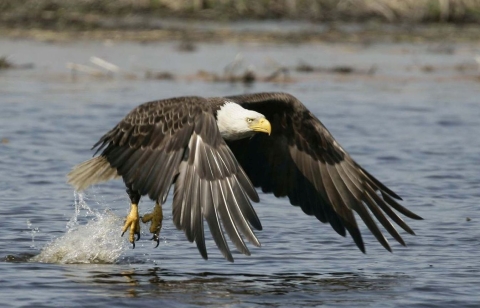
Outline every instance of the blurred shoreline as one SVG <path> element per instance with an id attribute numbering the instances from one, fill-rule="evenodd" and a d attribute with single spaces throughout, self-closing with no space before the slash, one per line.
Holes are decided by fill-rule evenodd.
<path id="1" fill-rule="evenodd" d="M 12 39 L 31 39 L 48 42 L 68 42 L 82 40 L 98 40 L 129 41 L 143 43 L 177 40 L 187 43 L 210 42 L 252 42 L 275 43 L 289 43 L 293 44 L 326 42 L 353 43 L 369 44 L 374 43 L 418 43 L 427 42 L 480 44 L 480 26 L 474 25 L 431 24 L 423 25 L 411 25 L 407 24 L 395 25 L 344 23 L 326 24 L 313 24 L 302 27 L 295 22 L 289 23 L 265 21 L 258 22 L 258 28 L 248 27 L 242 22 L 225 23 L 215 22 L 209 22 L 209 27 L 203 28 L 198 26 L 201 22 L 187 22 L 175 19 L 174 24 L 183 23 L 172 27 L 168 21 L 158 21 L 162 25 L 157 28 L 145 29 L 134 29 L 122 27 L 111 27 L 86 30 L 72 29 L 54 29 L 17 27 L 13 28 L 5 27 L 0 27 L 0 37 Z"/>
<path id="2" fill-rule="evenodd" d="M 362 43 L 379 42 L 464 42 L 475 43 L 480 41 L 480 1 L 462 0 L 311 0 L 157 0 L 0 0 L 0 37 L 33 39 L 52 42 L 85 39 L 108 39 L 146 42 L 176 40 L 197 42 L 220 41 L 252 41 L 297 43 L 308 42 L 358 42 Z"/>

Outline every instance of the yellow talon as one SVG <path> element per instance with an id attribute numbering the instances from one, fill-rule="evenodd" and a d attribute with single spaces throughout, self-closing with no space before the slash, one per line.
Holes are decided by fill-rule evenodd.
<path id="1" fill-rule="evenodd" d="M 142 222 L 144 223 L 151 222 L 150 228 L 149 230 L 153 235 L 152 240 L 155 240 L 157 243 L 156 247 L 158 247 L 159 243 L 159 235 L 161 230 L 163 218 L 163 212 L 161 204 L 160 205 L 157 201 L 154 208 L 154 209 L 151 213 L 147 214 L 145 214 L 142 218 Z"/>
<path id="2" fill-rule="evenodd" d="M 137 235 L 137 240 L 141 239 L 140 238 L 140 227 L 139 220 L 138 205 L 133 203 L 132 202 L 130 213 L 127 215 L 125 224 L 124 225 L 122 232 L 122 237 L 126 231 L 130 228 L 129 237 L 129 241 L 133 244 L 133 248 L 135 248 L 135 235 Z"/>

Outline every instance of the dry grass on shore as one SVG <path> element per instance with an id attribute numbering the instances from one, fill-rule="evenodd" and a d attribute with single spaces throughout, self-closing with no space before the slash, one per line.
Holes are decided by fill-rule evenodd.
<path id="1" fill-rule="evenodd" d="M 192 18 L 215 20 L 248 19 L 280 19 L 327 21 L 360 21 L 377 20 L 391 22 L 448 22 L 463 23 L 480 22 L 480 0 L 474 0 L 26 0 L 22 1 L 14 0 L 0 0 L 0 23 L 9 26 L 20 26 L 24 25 L 42 27 L 54 26 L 75 27 L 82 27 L 86 25 L 90 27 L 100 25 L 89 22 L 90 15 L 113 16 L 123 16 L 132 14 L 165 17 Z"/>

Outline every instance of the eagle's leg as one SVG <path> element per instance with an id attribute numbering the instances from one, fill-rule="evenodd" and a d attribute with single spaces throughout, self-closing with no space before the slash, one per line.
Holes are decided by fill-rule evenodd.
<path id="1" fill-rule="evenodd" d="M 149 230 L 153 235 L 153 236 L 151 240 L 157 241 L 157 245 L 154 247 L 158 247 L 159 243 L 159 235 L 161 230 L 163 218 L 163 214 L 162 205 L 157 201 L 153 210 L 151 213 L 143 215 L 142 220 L 143 223 L 151 222 L 150 228 Z"/>
<path id="2" fill-rule="evenodd" d="M 131 202 L 131 207 L 130 212 L 127 216 L 122 232 L 122 237 L 126 231 L 130 228 L 129 237 L 129 241 L 133 244 L 133 248 L 135 248 L 135 235 L 137 235 L 137 242 L 140 238 L 140 227 L 139 220 L 138 205 L 141 196 L 138 192 L 131 190 L 129 187 L 126 191 L 130 198 Z"/>

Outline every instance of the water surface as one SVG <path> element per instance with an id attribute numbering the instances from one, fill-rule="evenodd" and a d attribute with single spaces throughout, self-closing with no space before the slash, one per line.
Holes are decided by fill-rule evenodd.
<path id="1" fill-rule="evenodd" d="M 480 186 L 480 85 L 474 59 L 476 46 L 456 46 L 453 53 L 435 53 L 429 45 L 405 45 L 387 44 L 368 46 L 329 44 L 308 45 L 200 44 L 195 53 L 179 53 L 176 43 L 140 44 L 102 42 L 51 44 L 28 41 L 0 41 L 0 50 L 16 63 L 34 63 L 34 69 L 0 71 L 0 249 L 1 253 L 0 302 L 3 307 L 86 307 L 158 305 L 164 307 L 322 306 L 327 307 L 480 307 L 480 212 L 479 208 Z M 165 205 L 166 218 L 159 247 L 154 249 L 146 227 L 142 225 L 142 239 L 133 250 L 120 234 L 123 218 L 128 212 L 129 202 L 121 182 L 115 181 L 91 188 L 83 195 L 76 194 L 65 182 L 65 175 L 73 165 L 89 158 L 91 146 L 132 108 L 145 101 L 183 95 L 219 96 L 262 91 L 286 91 L 296 96 L 310 108 L 361 165 L 404 198 L 403 204 L 426 220 L 408 221 L 418 236 L 401 233 L 409 247 L 404 248 L 389 238 L 394 253 L 386 252 L 362 226 L 368 254 L 360 253 L 350 238 L 341 238 L 332 229 L 290 205 L 287 200 L 260 193 L 261 203 L 254 205 L 265 229 L 257 234 L 262 244 L 261 248 L 250 247 L 253 256 L 247 257 L 234 252 L 235 264 L 225 261 L 208 236 L 209 261 L 203 261 L 196 249 L 172 224 L 170 204 Z M 221 73 L 239 52 L 243 55 L 245 66 L 254 65 L 259 75 L 268 75 L 279 66 L 294 67 L 300 60 L 319 66 L 349 65 L 362 70 L 377 67 L 374 75 L 304 74 L 291 71 L 290 82 L 241 84 L 204 82 L 193 77 L 199 69 Z M 90 56 L 99 56 L 119 65 L 122 71 L 113 77 L 94 77 L 82 73 L 72 74 L 66 67 L 67 62 L 87 64 Z M 171 81 L 145 80 L 146 70 L 175 72 L 176 79 Z M 154 205 L 147 200 L 142 200 L 140 213 L 148 212 Z M 432 66 L 434 70 L 421 70 L 426 65 Z"/>

